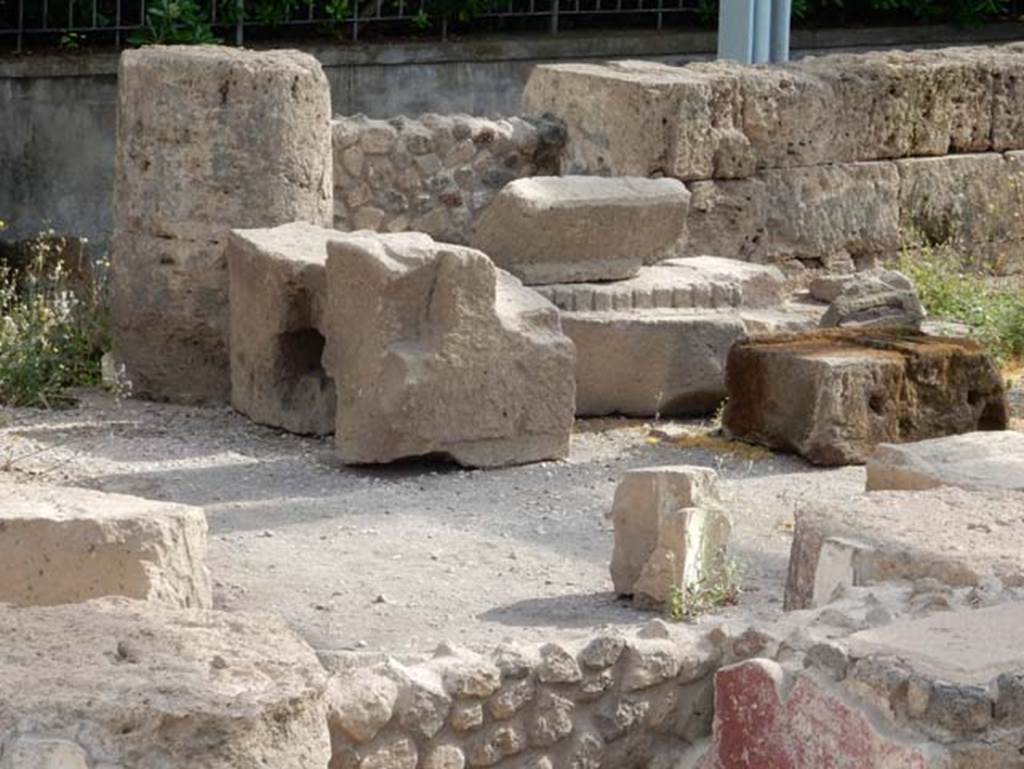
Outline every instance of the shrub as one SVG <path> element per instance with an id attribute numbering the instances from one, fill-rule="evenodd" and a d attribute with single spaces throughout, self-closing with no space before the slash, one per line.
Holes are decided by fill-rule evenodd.
<path id="1" fill-rule="evenodd" d="M 963 256 L 948 244 L 935 246 L 920 242 L 913 242 L 902 249 L 897 268 L 914 280 L 924 306 L 933 317 L 965 323 L 979 340 L 1002 365 L 1007 366 L 1024 358 L 1024 292 L 1018 287 L 1000 287 L 994 281 L 966 265 Z"/>
<path id="2" fill-rule="evenodd" d="M 108 345 L 108 325 L 102 288 L 105 272 L 86 289 L 77 285 L 73 291 L 69 271 L 56 253 L 55 241 L 41 238 L 31 243 L 28 261 L 20 268 L 8 263 L 0 263 L 0 403 L 12 406 L 56 407 L 70 404 L 73 400 L 66 394 L 69 387 L 98 385 L 101 381 L 101 358 Z"/>

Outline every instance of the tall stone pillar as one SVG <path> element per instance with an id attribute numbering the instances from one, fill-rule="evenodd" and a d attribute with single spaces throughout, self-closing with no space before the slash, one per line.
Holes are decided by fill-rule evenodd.
<path id="1" fill-rule="evenodd" d="M 332 159 L 329 85 L 316 59 L 295 51 L 258 52 L 214 46 L 146 47 L 123 53 L 119 71 L 119 101 L 112 259 L 114 353 L 125 365 L 136 395 L 182 402 L 227 400 L 230 392 L 228 340 L 228 279 L 224 252 L 229 229 L 267 227 L 298 220 L 330 227 L 332 216 Z"/>

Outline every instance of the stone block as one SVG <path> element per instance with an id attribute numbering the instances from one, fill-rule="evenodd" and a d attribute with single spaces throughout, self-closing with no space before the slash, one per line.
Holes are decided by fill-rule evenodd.
<path id="1" fill-rule="evenodd" d="M 767 259 L 773 261 L 796 259 L 821 261 L 825 266 L 871 263 L 878 258 L 897 254 L 901 243 L 899 227 L 899 177 L 895 164 L 878 162 L 767 170 L 761 176 L 766 185 L 767 205 L 766 225 L 768 234 Z"/>
<path id="2" fill-rule="evenodd" d="M 205 562 L 207 525 L 202 509 L 77 488 L 8 483 L 0 483 L 0 555 L 4 576 L 0 583 L 0 604 L 31 606 L 77 603 L 104 596 L 117 595 L 181 607 L 208 608 L 212 605 L 210 582 Z"/>
<path id="3" fill-rule="evenodd" d="M 227 246 L 230 280 L 229 295 L 231 319 L 231 405 L 254 421 L 301 434 L 328 434 L 334 431 L 335 405 L 335 384 L 321 365 L 324 345 L 322 312 L 325 304 L 325 269 L 328 239 L 341 233 L 304 223 L 293 223 L 270 229 L 234 230 Z"/>
<path id="4" fill-rule="evenodd" d="M 487 253 L 498 266 L 511 272 L 528 284 L 541 284 L 621 279 L 634 276 L 642 265 L 671 254 L 685 232 L 689 193 L 681 183 L 672 179 L 619 178 L 569 176 L 520 179 L 505 186 L 477 221 L 471 244 Z"/>
<path id="5" fill-rule="evenodd" d="M 926 678 L 961 685 L 986 685 L 1001 674 L 1021 672 L 1024 668 L 1024 651 L 1018 642 L 1024 630 L 1024 603 L 1013 602 L 987 608 L 941 612 L 922 618 L 899 621 L 884 627 L 861 631 L 850 636 L 847 640 L 850 655 L 855 658 L 881 656 L 898 658 L 910 671 Z"/>
<path id="6" fill-rule="evenodd" d="M 721 507 L 717 475 L 713 470 L 697 467 L 679 466 L 637 469 L 627 472 L 617 488 L 611 514 L 615 532 L 615 544 L 611 565 L 612 580 L 617 594 L 633 596 L 634 602 L 644 606 L 663 605 L 670 599 L 673 590 L 695 586 L 701 579 L 713 579 L 723 564 L 731 526 L 728 513 Z"/>
<path id="7" fill-rule="evenodd" d="M 576 346 L 576 415 L 597 416 L 616 413 L 631 416 L 690 416 L 711 414 L 725 397 L 725 365 L 731 346 L 746 337 L 744 321 L 738 315 L 667 310 L 646 311 L 576 312 L 562 314 L 562 328 Z"/>
<path id="8" fill-rule="evenodd" d="M 796 510 L 796 522 L 784 602 L 787 609 L 811 608 L 830 602 L 837 588 L 900 580 L 932 579 L 953 587 L 977 586 L 993 576 L 1008 586 L 1024 585 L 1024 569 L 1018 557 L 1024 534 L 1019 518 L 1020 503 L 1019 492 L 1003 491 L 970 492 L 953 486 L 913 492 L 879 491 L 858 496 L 840 504 L 806 504 Z"/>
<path id="9" fill-rule="evenodd" d="M 978 430 L 1003 430 L 1008 424 L 1008 409 L 1001 375 L 981 347 L 972 340 L 881 330 L 830 329 L 804 334 L 762 338 L 736 344 L 729 353 L 726 374 L 728 401 L 724 414 L 724 426 L 735 437 L 776 450 L 798 453 L 815 464 L 832 465 L 863 463 L 878 443 L 901 443 Z"/>
<path id="10" fill-rule="evenodd" d="M 749 264 L 730 259 L 706 256 L 667 259 L 655 265 L 642 267 L 634 278 L 608 282 L 553 284 L 534 288 L 561 310 L 579 312 L 617 310 L 678 309 L 765 308 L 774 307 L 782 302 L 785 286 L 784 275 L 774 267 Z"/>
<path id="11" fill-rule="evenodd" d="M 90 767 L 165 767 L 169 769 L 235 769 L 240 766 L 264 766 L 288 769 L 327 766 L 330 756 L 325 698 L 325 674 L 311 649 L 274 616 L 173 609 L 122 599 L 102 599 L 82 604 L 54 607 L 0 608 L 0 745 L 16 747 L 36 738 L 71 741 L 88 756 Z M 42 766 L 76 767 L 74 762 Z"/>
<path id="12" fill-rule="evenodd" d="M 1024 270 L 1024 216 L 1020 213 L 1024 206 L 1024 155 L 1014 152 L 1005 154 L 994 153 L 955 155 L 944 157 L 903 159 L 897 162 L 900 176 L 900 226 L 911 244 L 920 239 L 933 244 L 950 244 L 962 256 L 976 266 L 1000 273 Z"/>
<path id="13" fill-rule="evenodd" d="M 250 51 L 210 46 L 155 46 L 123 53 L 119 73 L 118 137 L 115 169 L 112 314 L 115 354 L 124 362 L 137 394 L 183 401 L 228 399 L 228 279 L 224 254 L 228 232 L 232 227 L 264 227 L 299 220 L 328 225 L 333 215 L 329 86 L 318 62 L 309 55 L 291 51 Z"/>
<path id="14" fill-rule="evenodd" d="M 955 486 L 968 489 L 1002 489 L 1024 491 L 1024 434 L 1012 431 L 998 432 L 987 431 L 963 434 L 904 444 L 883 444 L 878 446 L 868 458 L 866 487 L 867 491 L 884 490 L 921 490 L 944 486 Z"/>
<path id="15" fill-rule="evenodd" d="M 483 253 L 464 247 L 438 243 L 423 234 L 372 235 L 356 233 L 328 243 L 327 284 L 330 308 L 326 315 L 326 369 L 337 385 L 336 448 L 344 463 L 389 462 L 400 458 L 440 454 L 466 465 L 488 467 L 565 457 L 574 413 L 574 352 L 572 342 L 562 334 L 556 308 L 508 274 L 496 268 Z"/>
<path id="16" fill-rule="evenodd" d="M 763 262 L 767 260 L 768 187 L 762 179 L 752 177 L 747 179 L 694 181 L 687 184 L 692 195 L 687 224 L 687 236 L 682 252 L 687 255 L 712 254 L 726 258 L 754 262 Z"/>
<path id="17" fill-rule="evenodd" d="M 820 322 L 822 328 L 842 327 L 907 328 L 919 330 L 926 314 L 913 283 L 907 276 L 895 271 L 876 268 L 849 275 L 841 276 L 839 280 L 831 281 L 827 278 L 820 278 L 811 285 L 811 294 L 831 293 L 831 289 L 835 288 L 835 295 Z M 828 291 L 824 287 L 831 283 Z"/>

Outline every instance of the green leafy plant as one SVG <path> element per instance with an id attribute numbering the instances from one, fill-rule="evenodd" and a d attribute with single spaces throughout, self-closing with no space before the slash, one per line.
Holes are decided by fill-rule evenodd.
<path id="1" fill-rule="evenodd" d="M 108 345 L 108 324 L 101 282 L 93 282 L 85 296 L 81 285 L 73 285 L 68 270 L 54 252 L 55 247 L 53 239 L 40 238 L 32 244 L 28 263 L 18 267 L 7 263 L 0 264 L 0 403 L 12 406 L 56 407 L 69 404 L 68 387 L 99 385 L 101 381 L 101 358 Z"/>
<path id="2" fill-rule="evenodd" d="M 1001 364 L 1009 365 L 1024 358 L 1024 291 L 1019 287 L 1002 287 L 972 267 L 954 246 L 947 244 L 931 244 L 916 236 L 908 239 L 895 266 L 915 281 L 922 303 L 932 317 L 963 323 Z"/>
<path id="3" fill-rule="evenodd" d="M 130 44 L 138 46 L 149 44 L 205 44 L 221 42 L 213 32 L 208 18 L 195 0 L 152 0 L 148 5 L 144 24 L 128 38 Z"/>
<path id="4" fill-rule="evenodd" d="M 67 31 L 61 35 L 60 42 L 60 48 L 67 50 L 75 50 L 80 48 L 85 41 L 85 35 L 71 31 Z"/>
<path id="5" fill-rule="evenodd" d="M 738 560 L 724 555 L 720 562 L 706 569 L 703 576 L 695 584 L 682 587 L 672 586 L 667 609 L 668 618 L 674 621 L 691 620 L 718 607 L 733 605 L 737 603 L 741 590 L 742 568 Z"/>

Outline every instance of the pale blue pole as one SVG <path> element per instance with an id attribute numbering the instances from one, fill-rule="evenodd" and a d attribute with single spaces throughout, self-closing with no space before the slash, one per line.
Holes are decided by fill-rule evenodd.
<path id="1" fill-rule="evenodd" d="M 770 60 L 774 63 L 784 63 L 789 61 L 790 51 L 790 37 L 792 6 L 792 0 L 772 0 L 772 19 Z"/>
<path id="2" fill-rule="evenodd" d="M 753 32 L 752 63 L 759 64 L 768 62 L 770 54 L 772 26 L 772 0 L 755 0 L 753 23 Z"/>
<path id="3" fill-rule="evenodd" d="M 753 62 L 754 46 L 753 36 L 755 0 L 721 0 L 719 8 L 718 39 L 718 58 L 734 60 L 744 64 L 749 64 Z"/>

